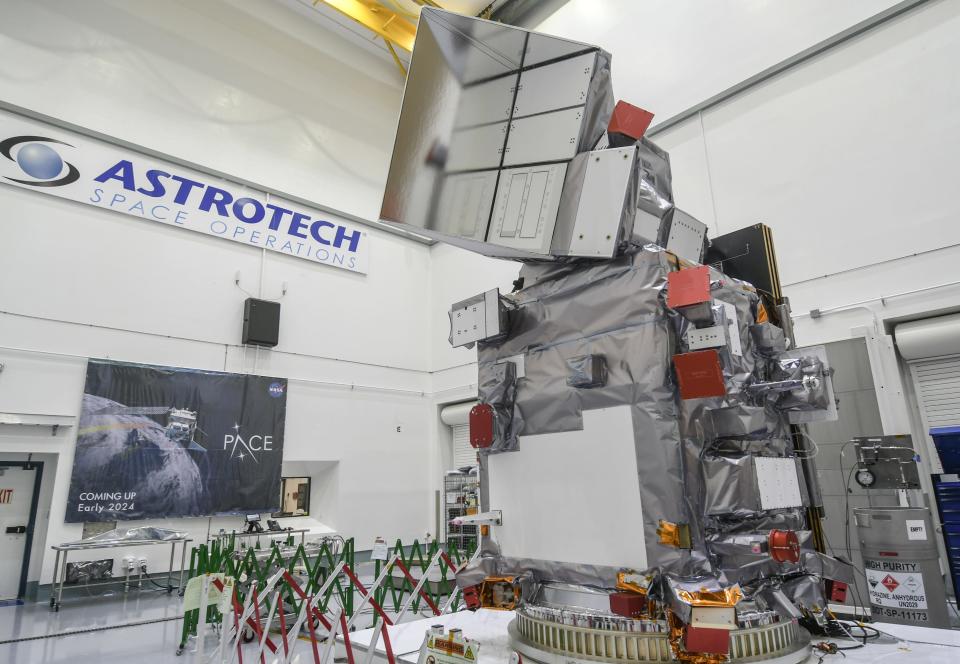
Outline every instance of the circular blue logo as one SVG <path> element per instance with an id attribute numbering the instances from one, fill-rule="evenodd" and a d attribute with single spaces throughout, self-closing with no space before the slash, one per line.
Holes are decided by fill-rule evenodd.
<path id="1" fill-rule="evenodd" d="M 50 144 L 70 145 L 58 140 L 41 136 L 15 136 L 0 141 L 0 155 L 17 164 L 20 170 L 33 179 L 19 179 L 11 177 L 4 177 L 10 182 L 37 187 L 52 187 L 70 184 L 79 179 L 79 171 L 73 164 L 66 162 Z"/>
<path id="2" fill-rule="evenodd" d="M 30 143 L 20 148 L 16 155 L 16 162 L 25 173 L 37 179 L 48 180 L 58 176 L 63 169 L 63 160 L 57 152 L 44 143 Z"/>
<path id="3" fill-rule="evenodd" d="M 268 392 L 272 398 L 277 398 L 282 397 L 285 391 L 285 386 L 281 383 L 275 382 L 270 384 L 268 388 Z"/>

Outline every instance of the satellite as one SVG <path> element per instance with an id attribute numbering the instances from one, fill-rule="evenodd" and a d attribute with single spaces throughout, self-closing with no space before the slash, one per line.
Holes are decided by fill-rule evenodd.
<path id="1" fill-rule="evenodd" d="M 166 406 L 144 406 L 136 407 L 124 406 L 115 402 L 111 405 L 89 413 L 91 415 L 99 415 L 108 414 L 153 417 L 163 415 L 165 419 L 163 423 L 166 437 L 177 443 L 186 450 L 193 452 L 206 453 L 206 449 L 196 441 L 197 433 L 205 436 L 205 432 L 197 426 L 197 411 L 181 408 Z M 117 426 L 129 426 L 117 424 Z"/>
<path id="2" fill-rule="evenodd" d="M 470 437 L 480 461 L 481 513 L 460 518 L 486 527 L 478 555 L 456 578 L 469 606 L 517 611 L 509 632 L 513 649 L 530 661 L 678 661 L 693 664 L 746 661 L 801 662 L 808 656 L 809 633 L 826 622 L 824 582 L 853 583 L 852 568 L 823 554 L 818 512 L 819 491 L 814 463 L 803 442 L 802 423 L 837 417 L 826 353 L 794 348 L 788 305 L 779 292 L 772 239 L 766 227 L 755 226 L 763 260 L 741 262 L 737 279 L 702 261 L 710 244 L 704 224 L 675 207 L 668 155 L 645 136 L 653 114 L 613 97 L 610 54 L 593 46 L 424 7 L 411 60 L 381 214 L 384 220 L 457 247 L 521 264 L 515 292 L 465 293 L 450 309 L 450 344 L 477 349 L 479 404 L 470 412 Z M 739 256 L 739 236 L 720 243 L 726 255 Z"/>

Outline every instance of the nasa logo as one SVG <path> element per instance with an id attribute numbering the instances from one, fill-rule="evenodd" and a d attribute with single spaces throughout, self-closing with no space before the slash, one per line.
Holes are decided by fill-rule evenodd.
<path id="1" fill-rule="evenodd" d="M 4 178 L 15 183 L 38 187 L 51 187 L 67 185 L 78 180 L 80 175 L 76 167 L 63 159 L 60 154 L 48 144 L 53 143 L 74 147 L 64 142 L 43 136 L 16 136 L 0 141 L 0 155 L 17 164 L 21 171 L 33 179 Z"/>
<path id="2" fill-rule="evenodd" d="M 274 398 L 278 398 L 283 396 L 285 391 L 285 387 L 282 383 L 278 382 L 274 382 L 269 385 L 268 390 L 269 395 Z"/>

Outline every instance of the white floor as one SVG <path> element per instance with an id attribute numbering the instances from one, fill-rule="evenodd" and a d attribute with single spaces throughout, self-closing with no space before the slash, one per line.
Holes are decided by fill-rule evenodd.
<path id="1" fill-rule="evenodd" d="M 182 602 L 178 594 L 152 589 L 145 583 L 143 589 L 131 589 L 127 594 L 118 589 L 96 595 L 83 588 L 72 588 L 65 592 L 60 612 L 52 612 L 47 601 L 20 605 L 0 606 L 0 664 L 77 663 L 93 662 L 135 664 L 154 664 L 171 662 L 194 663 L 193 642 L 188 644 L 188 651 L 179 657 L 175 654 L 181 642 L 182 622 Z M 372 581 L 373 571 L 371 563 L 361 563 L 356 566 L 361 581 L 369 586 Z M 357 629 L 370 624 L 372 614 L 368 607 L 358 620 Z M 300 642 L 305 663 L 312 660 L 308 644 Z M 215 637 L 207 637 L 205 650 L 210 651 L 215 647 Z"/>
<path id="2" fill-rule="evenodd" d="M 909 663 L 954 664 L 960 661 L 960 631 L 907 626 L 881 623 L 874 623 L 871 625 L 883 632 L 885 637 L 882 641 L 873 641 L 863 648 L 845 651 L 846 657 L 830 656 L 823 661 L 843 659 L 846 663 L 852 664 L 873 662 L 894 663 Z M 811 657 L 810 662 L 818 661 Z M 844 645 L 852 645 L 849 641 Z"/>
<path id="3" fill-rule="evenodd" d="M 182 661 L 174 655 L 181 637 L 180 598 L 162 593 L 133 592 L 127 597 L 65 600 L 60 613 L 51 612 L 48 603 L 0 607 L 0 662 L 21 663 L 87 662 L 152 664 L 156 662 Z M 114 626 L 144 621 L 160 621 L 132 626 L 118 627 Z"/>
<path id="4" fill-rule="evenodd" d="M 0 607 L 0 663 L 33 664 L 59 663 L 148 664 L 194 662 L 194 653 L 188 651 L 178 658 L 176 653 L 181 637 L 180 599 L 175 595 L 145 590 L 126 594 L 118 593 L 105 597 L 91 597 L 80 594 L 65 597 L 61 612 L 51 612 L 47 603 Z M 824 663 L 849 664 L 871 663 L 895 664 L 904 663 L 957 664 L 960 660 L 960 631 L 877 624 L 878 628 L 889 635 L 860 649 L 845 651 L 845 657 L 838 655 L 825 657 Z M 480 611 L 476 613 L 465 612 L 437 618 L 424 618 L 390 628 L 392 646 L 399 660 L 406 663 L 416 662 L 416 655 L 426 628 L 439 622 L 462 628 L 465 636 L 481 641 L 479 664 L 507 664 L 510 649 L 505 627 L 511 616 L 504 612 Z M 371 630 L 359 630 L 353 634 L 353 642 L 361 647 L 370 641 Z M 308 643 L 300 642 L 298 650 L 301 664 L 313 662 Z M 208 649 L 213 647 L 215 639 L 209 638 Z M 816 663 L 818 658 L 813 656 L 807 662 Z M 382 641 L 377 651 L 383 653 Z"/>

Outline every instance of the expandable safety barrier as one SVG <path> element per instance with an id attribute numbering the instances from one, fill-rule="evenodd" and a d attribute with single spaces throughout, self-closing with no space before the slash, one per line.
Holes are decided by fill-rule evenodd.
<path id="1" fill-rule="evenodd" d="M 463 598 L 455 583 L 455 572 L 473 557 L 476 546 L 460 550 L 453 541 L 443 545 L 436 541 L 421 544 L 417 539 L 407 548 L 398 538 L 391 551 L 398 558 L 400 574 L 390 574 L 375 597 L 379 603 L 392 607 L 395 612 L 399 611 L 405 595 L 414 596 L 412 611 L 420 612 L 421 598 L 432 611 L 442 605 L 453 611 L 459 610 Z M 377 559 L 374 576 L 378 576 L 385 562 Z M 422 578 L 422 593 L 413 590 Z M 434 558 L 439 558 L 433 566 Z"/>
<path id="2" fill-rule="evenodd" d="M 223 590 L 223 582 L 214 575 L 221 574 L 236 580 L 231 592 L 232 611 L 221 612 L 215 604 L 208 605 L 206 590 L 202 591 L 201 607 L 185 612 L 179 653 L 183 652 L 190 637 L 198 637 L 200 648 L 206 624 L 221 625 L 219 651 L 226 660 L 241 656 L 241 644 L 256 639 L 258 644 L 257 658 L 262 659 L 265 648 L 277 655 L 282 644 L 284 662 L 291 655 L 302 627 L 307 626 L 316 662 L 328 662 L 319 652 L 317 632 L 323 627 L 319 640 L 329 646 L 339 633 L 343 635 L 350 662 L 354 664 L 348 634 L 369 604 L 373 612 L 373 626 L 381 625 L 369 649 L 368 662 L 383 635 L 388 657 L 392 662 L 392 650 L 386 628 L 402 618 L 411 610 L 418 612 L 424 603 L 434 615 L 459 609 L 462 600 L 454 578 L 455 572 L 470 559 L 452 544 L 447 549 L 435 542 L 422 545 L 417 541 L 405 548 L 399 539 L 385 561 L 376 560 L 373 581 L 368 589 L 356 574 L 354 540 L 346 540 L 340 548 L 328 540 L 319 545 L 293 545 L 292 537 L 283 542 L 271 542 L 269 548 L 236 551 L 233 537 L 196 547 L 192 552 L 189 578 L 205 577 L 204 586 Z M 281 646 L 267 636 L 272 627 L 279 627 Z"/>
<path id="3" fill-rule="evenodd" d="M 282 542 L 273 541 L 267 549 L 250 548 L 237 550 L 235 538 L 229 537 L 195 547 L 192 552 L 188 579 L 203 575 L 222 574 L 238 580 L 236 592 L 240 603 L 245 603 L 247 591 L 255 585 L 261 588 L 280 569 L 300 579 L 299 583 L 304 594 L 315 598 L 312 604 L 323 613 L 327 612 L 334 593 L 345 615 L 352 618 L 354 610 L 354 586 L 352 581 L 341 573 L 344 567 L 352 570 L 355 560 L 353 540 L 325 540 L 318 546 L 301 544 L 294 546 L 293 536 Z M 199 609 L 185 611 L 180 648 L 184 647 L 189 637 L 196 635 L 201 613 Z M 290 585 L 284 587 L 283 602 L 296 611 L 300 610 L 301 599 Z M 215 606 L 209 606 L 204 616 L 204 623 L 217 623 L 221 617 Z"/>

